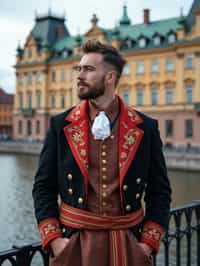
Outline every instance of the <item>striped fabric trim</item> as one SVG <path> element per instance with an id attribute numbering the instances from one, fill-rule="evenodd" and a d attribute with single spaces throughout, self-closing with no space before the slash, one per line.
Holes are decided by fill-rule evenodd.
<path id="1" fill-rule="evenodd" d="M 128 266 L 125 242 L 125 235 L 123 230 L 134 226 L 142 221 L 144 216 L 143 209 L 139 209 L 139 210 L 131 214 L 123 216 L 105 216 L 99 215 L 94 213 L 79 209 L 73 207 L 62 202 L 60 210 L 60 221 L 63 225 L 68 226 L 79 229 L 96 230 L 109 230 L 110 252 L 110 266 Z"/>
<path id="2" fill-rule="evenodd" d="M 142 221 L 144 216 L 143 209 L 140 209 L 134 213 L 122 216 L 104 216 L 89 212 L 84 210 L 78 209 L 64 203 L 61 204 L 60 213 L 60 221 L 63 225 L 68 226 L 79 229 L 98 230 L 107 230 L 105 229 L 112 230 L 123 229 L 128 228 L 134 226 Z"/>

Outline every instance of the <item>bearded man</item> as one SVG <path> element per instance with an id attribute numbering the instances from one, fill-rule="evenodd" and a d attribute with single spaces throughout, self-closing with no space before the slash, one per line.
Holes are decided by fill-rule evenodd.
<path id="1" fill-rule="evenodd" d="M 125 105 L 122 99 L 115 93 L 125 62 L 118 50 L 113 47 L 94 40 L 88 40 L 82 47 L 83 55 L 79 63 L 75 68 L 77 79 L 78 96 L 81 101 L 78 105 L 62 113 L 51 118 L 50 125 L 40 157 L 39 165 L 35 178 L 33 190 L 34 206 L 43 248 L 50 251 L 50 266 L 145 266 L 152 265 L 152 255 L 158 252 L 160 242 L 168 223 L 171 195 L 171 191 L 162 150 L 162 144 L 159 133 L 157 121 Z M 142 202 L 143 195 L 145 204 L 143 212 Z M 58 204 L 58 195 L 60 199 Z"/>

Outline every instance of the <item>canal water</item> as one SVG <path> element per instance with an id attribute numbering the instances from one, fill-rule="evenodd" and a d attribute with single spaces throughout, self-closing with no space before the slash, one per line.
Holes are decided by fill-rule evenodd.
<path id="1" fill-rule="evenodd" d="M 31 192 L 34 176 L 38 163 L 38 156 L 17 155 L 5 154 L 0 154 L 0 229 L 0 250 L 10 249 L 14 244 L 18 245 L 35 242 L 39 240 L 36 224 L 33 211 L 33 205 Z M 200 199 L 200 172 L 168 171 L 172 186 L 173 194 L 172 207 L 190 203 L 194 200 Z"/>

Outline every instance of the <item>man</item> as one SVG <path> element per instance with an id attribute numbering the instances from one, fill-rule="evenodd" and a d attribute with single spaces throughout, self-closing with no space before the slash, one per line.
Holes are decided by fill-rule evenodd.
<path id="1" fill-rule="evenodd" d="M 152 265 L 151 254 L 157 254 L 160 241 L 168 223 L 171 190 L 167 176 L 166 168 L 162 152 L 162 146 L 156 121 L 126 106 L 120 98 L 114 94 L 124 66 L 125 61 L 116 49 L 94 40 L 89 40 L 83 46 L 83 55 L 80 62 L 76 67 L 78 95 L 82 103 L 67 111 L 52 118 L 40 158 L 39 167 L 35 177 L 33 195 L 36 215 L 41 236 L 43 248 L 51 251 L 50 265 L 59 266 L 93 266 Z M 144 193 L 145 215 L 143 211 L 141 201 Z M 60 204 L 58 205 L 57 199 L 60 195 Z"/>

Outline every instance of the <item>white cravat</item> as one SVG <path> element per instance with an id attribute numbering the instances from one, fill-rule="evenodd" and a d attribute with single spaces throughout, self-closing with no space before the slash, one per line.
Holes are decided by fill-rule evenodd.
<path id="1" fill-rule="evenodd" d="M 94 120 L 92 127 L 92 133 L 95 139 L 98 140 L 103 140 L 110 136 L 111 135 L 110 122 L 104 111 L 100 111 L 98 115 Z"/>

